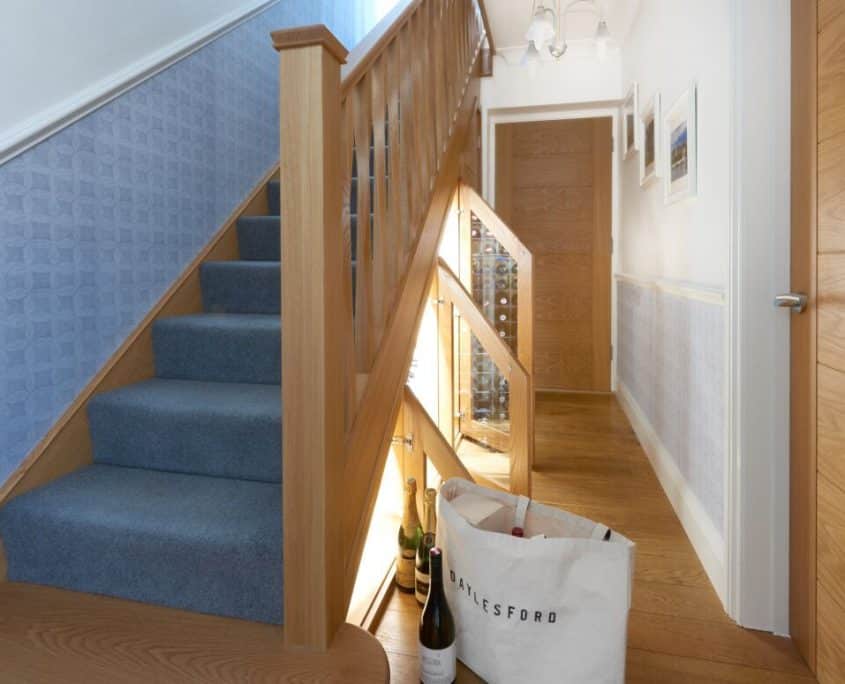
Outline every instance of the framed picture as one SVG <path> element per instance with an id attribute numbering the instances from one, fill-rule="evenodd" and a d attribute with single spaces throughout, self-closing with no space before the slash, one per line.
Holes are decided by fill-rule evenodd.
<path id="1" fill-rule="evenodd" d="M 645 186 L 654 179 L 662 175 L 660 167 L 661 131 L 661 98 L 660 93 L 656 92 L 642 112 L 640 119 L 642 148 L 640 156 L 640 185 Z"/>
<path id="2" fill-rule="evenodd" d="M 622 117 L 623 159 L 627 159 L 635 154 L 639 148 L 639 144 L 636 121 L 639 113 L 638 90 L 638 84 L 634 82 L 628 92 L 623 102 L 622 109 Z"/>
<path id="3" fill-rule="evenodd" d="M 697 94 L 696 84 L 693 82 L 671 107 L 664 118 L 663 133 L 665 156 L 664 176 L 665 202 L 668 204 L 697 194 L 697 128 L 696 124 Z"/>

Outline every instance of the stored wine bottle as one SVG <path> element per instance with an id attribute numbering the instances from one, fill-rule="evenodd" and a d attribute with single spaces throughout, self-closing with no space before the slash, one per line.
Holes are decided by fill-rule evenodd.
<path id="1" fill-rule="evenodd" d="M 417 550 L 415 578 L 415 592 L 416 598 L 420 605 L 424 605 L 428 594 L 430 573 L 429 568 L 429 553 L 435 544 L 436 522 L 436 498 L 437 494 L 435 489 L 429 488 L 425 491 L 423 507 L 423 535 Z"/>
<path id="2" fill-rule="evenodd" d="M 399 528 L 398 535 L 397 565 L 395 579 L 397 586 L 401 591 L 411 593 L 415 592 L 415 570 L 416 552 L 422 536 L 422 530 L 416 504 L 416 480 L 412 477 L 407 480 L 405 488 L 405 497 L 402 521 Z"/>
<path id="3" fill-rule="evenodd" d="M 421 616 L 419 631 L 421 684 L 452 684 L 456 678 L 456 662 L 455 623 L 446 599 L 443 585 L 442 552 L 438 547 L 433 547 L 429 553 L 430 576 L 430 585 L 427 600 Z"/>

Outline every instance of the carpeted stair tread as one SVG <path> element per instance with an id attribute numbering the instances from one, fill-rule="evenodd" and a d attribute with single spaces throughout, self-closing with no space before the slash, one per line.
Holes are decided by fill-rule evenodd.
<path id="1" fill-rule="evenodd" d="M 275 623 L 282 621 L 282 569 L 281 488 L 276 484 L 171 473 L 95 464 L 14 499 L 0 511 L 0 530 L 8 559 L 8 580 L 36 583 L 208 613 Z"/>
<path id="2" fill-rule="evenodd" d="M 193 314 L 159 319 L 153 325 L 153 339 L 156 373 L 159 378 L 241 383 L 281 384 L 281 323 L 279 315 L 243 314 Z"/>
<path id="3" fill-rule="evenodd" d="M 88 415 L 95 463 L 279 483 L 281 479 L 281 387 L 277 385 L 202 382 L 183 380 L 153 379 L 96 395 L 88 405 Z"/>
<path id="4" fill-rule="evenodd" d="M 281 229 L 280 218 L 277 214 L 268 216 L 260 216 L 240 217 L 237 222 L 237 229 L 240 259 L 250 261 L 279 261 L 281 257 Z"/>
<path id="5" fill-rule="evenodd" d="M 201 265 L 200 273 L 204 310 L 210 313 L 237 313 L 280 314 L 281 282 L 281 263 L 277 261 L 241 261 L 216 261 L 206 262 Z"/>

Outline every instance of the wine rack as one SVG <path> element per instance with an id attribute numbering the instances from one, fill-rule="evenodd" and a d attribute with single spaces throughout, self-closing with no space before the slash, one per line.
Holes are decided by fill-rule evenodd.
<path id="1" fill-rule="evenodd" d="M 471 244 L 472 290 L 473 297 L 501 338 L 516 352 L 517 334 L 517 263 L 480 221 L 473 214 L 471 222 Z M 473 334 L 471 340 L 471 403 L 473 420 L 507 430 L 509 422 L 509 385 Z"/>

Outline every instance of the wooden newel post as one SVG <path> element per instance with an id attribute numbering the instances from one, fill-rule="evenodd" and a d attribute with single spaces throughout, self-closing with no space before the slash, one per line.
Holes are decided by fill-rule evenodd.
<path id="1" fill-rule="evenodd" d="M 284 600 L 284 632 L 287 646 L 325 651 L 345 618 L 344 581 L 344 546 L 342 538 L 342 479 L 344 459 L 344 350 L 352 342 L 343 327 L 342 284 L 343 265 L 341 164 L 342 146 L 340 68 L 348 52 L 324 25 L 273 32 L 272 40 L 280 55 L 280 74 L 282 303 Z"/>

